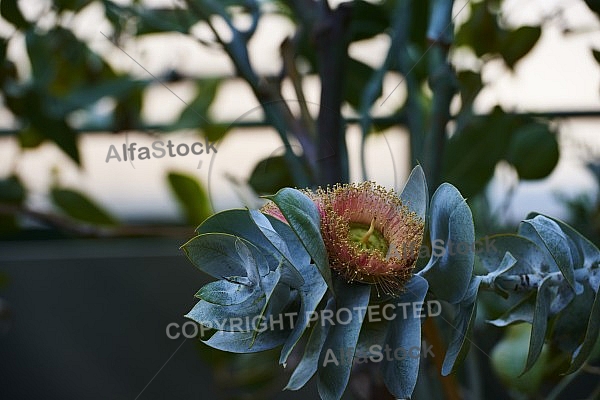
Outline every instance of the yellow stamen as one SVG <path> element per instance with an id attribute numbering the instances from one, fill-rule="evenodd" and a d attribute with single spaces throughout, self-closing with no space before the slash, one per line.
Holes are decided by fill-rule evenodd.
<path id="1" fill-rule="evenodd" d="M 368 243 L 371 236 L 375 230 L 374 221 L 375 223 L 375 218 L 373 218 L 371 222 L 370 227 L 363 237 L 362 237 L 361 241 L 363 244 L 367 244 Z"/>

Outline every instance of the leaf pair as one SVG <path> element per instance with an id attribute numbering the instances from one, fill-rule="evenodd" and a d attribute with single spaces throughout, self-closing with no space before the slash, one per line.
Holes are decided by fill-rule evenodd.
<path id="1" fill-rule="evenodd" d="M 600 308 L 598 304 L 598 264 L 600 260 L 600 251 L 591 243 L 567 224 L 553 218 L 533 213 L 519 225 L 518 235 L 499 235 L 494 238 L 497 251 L 481 255 L 483 265 L 490 271 L 485 278 L 495 287 L 505 293 L 521 292 L 521 286 L 536 290 L 536 295 L 525 296 L 502 316 L 489 322 L 497 326 L 504 326 L 518 322 L 528 322 L 532 324 L 527 360 L 523 373 L 531 369 L 541 353 L 544 343 L 547 338 L 550 318 L 557 317 L 551 337 L 570 330 L 564 325 L 571 314 L 583 315 L 587 321 L 582 327 L 586 332 L 582 342 L 568 350 L 572 352 L 570 365 L 566 373 L 571 373 L 578 369 L 589 356 L 600 331 Z M 589 297 L 589 301 L 580 301 L 584 297 Z M 502 262 L 497 262 L 504 253 Z M 512 259 L 510 264 L 503 260 Z"/>
<path id="2" fill-rule="evenodd" d="M 280 193 L 274 197 L 289 221 L 294 221 L 289 225 L 255 210 L 232 210 L 221 212 L 207 219 L 197 230 L 198 235 L 182 246 L 188 257 L 199 269 L 221 280 L 208 284 L 197 293 L 201 300 L 187 316 L 204 326 L 217 327 L 218 332 L 205 342 L 210 346 L 224 350 L 242 353 L 260 351 L 283 345 L 280 361 L 284 365 L 308 325 L 308 315 L 314 313 L 327 289 L 327 285 L 320 272 L 310 260 L 316 260 L 323 266 L 327 267 L 326 253 L 318 248 L 318 242 L 322 243 L 319 230 L 317 240 L 306 241 L 299 238 L 298 232 L 315 233 L 314 228 L 319 226 L 318 211 L 312 210 L 299 217 L 296 202 L 305 200 L 299 191 Z"/>

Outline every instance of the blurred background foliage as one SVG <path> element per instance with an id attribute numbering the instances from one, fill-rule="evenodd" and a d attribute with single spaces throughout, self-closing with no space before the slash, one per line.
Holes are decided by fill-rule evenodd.
<path id="1" fill-rule="evenodd" d="M 45 1 L 37 18 L 26 17 L 18 0 L 1 0 L 0 13 L 11 33 L 0 38 L 0 102 L 14 123 L 1 133 L 18 140 L 20 156 L 48 141 L 55 144 L 76 166 L 82 166 L 79 142 L 82 135 L 111 132 L 119 137 L 130 131 L 167 135 L 186 129 L 195 129 L 199 136 L 218 142 L 234 127 L 269 126 L 276 130 L 285 153 L 258 161 L 245 184 L 258 194 L 273 193 L 285 186 L 305 187 L 347 182 L 350 178 L 346 132 L 349 125 L 359 125 L 362 134 L 361 179 L 367 179 L 364 143 L 369 135 L 378 135 L 394 125 L 406 127 L 410 137 L 407 164 L 424 166 L 431 191 L 445 180 L 457 186 L 473 208 L 477 236 L 515 229 L 492 212 L 485 191 L 499 163 L 509 164 L 521 180 L 542 180 L 553 171 L 560 157 L 557 120 L 579 112 L 516 113 L 498 106 L 485 115 L 475 112 L 474 102 L 486 85 L 481 76 L 486 65 L 501 61 L 510 71 L 533 50 L 540 37 L 544 25 L 512 26 L 503 18 L 501 1 L 487 0 L 454 4 L 450 1 L 352 1 L 330 7 L 326 1 L 180 0 L 153 5 L 143 1 L 77 0 Z M 197 225 L 214 212 L 204 183 L 189 174 L 171 170 L 166 178 L 186 223 L 178 226 L 130 225 L 111 214 L 97 201 L 74 187 L 62 186 L 57 175 L 47 196 L 55 208 L 49 211 L 30 208 L 27 187 L 16 165 L 0 178 L 0 236 L 5 239 L 27 239 L 36 237 L 163 236 L 187 237 L 190 225 Z M 228 56 L 235 69 L 235 75 L 189 76 L 176 67 L 142 78 L 120 71 L 71 30 L 72 21 L 91 5 L 101 6 L 112 30 L 100 33 L 120 49 L 127 41 L 150 40 L 157 35 L 184 35 Z M 473 349 L 464 371 L 453 379 L 473 386 L 473 379 L 479 379 L 478 392 L 485 398 L 541 398 L 543 394 L 561 395 L 552 390 L 567 379 L 558 375 L 550 346 L 528 383 L 510 371 L 528 346 L 519 327 L 505 331 L 483 324 L 484 319 L 498 317 L 508 306 L 494 304 L 494 297 L 481 297 L 485 311 L 476 328 L 477 346 L 492 355 L 493 363 Z M 231 398 L 263 398 L 280 389 L 272 354 L 235 356 L 221 354 L 202 346 L 200 351 L 212 365 L 216 384 Z M 285 17 L 294 25 L 294 32 L 279 45 L 281 61 L 278 73 L 262 76 L 252 65 L 248 46 L 262 18 L 270 13 Z M 222 84 L 240 78 L 249 86 L 261 106 L 265 119 L 256 123 L 215 121 L 211 116 L 211 106 Z M 152 88 L 184 82 L 194 85 L 197 94 L 174 120 L 163 124 L 150 124 L 143 116 L 145 93 Z M 598 245 L 600 241 L 600 200 L 584 197 L 565 200 L 574 226 Z M 351 57 L 348 46 L 381 35 L 389 36 L 389 47 L 383 64 L 374 67 Z M 383 79 L 396 73 L 406 94 L 403 103 L 386 116 L 373 116 L 375 110 L 392 94 L 383 92 Z M 356 384 L 369 374 L 359 370 L 351 386 L 354 398 L 373 398 L 379 389 L 375 382 Z M 317 77 L 320 83 L 318 110 L 309 110 L 302 84 L 308 77 Z M 9 46 L 25 46 L 30 69 L 19 69 L 8 53 Z M 469 68 L 457 68 L 452 62 L 465 51 L 474 61 Z M 94 105 L 106 99 L 112 100 L 110 112 L 99 118 Z M 290 82 L 296 95 L 293 100 L 283 97 L 282 84 Z M 589 167 L 600 183 L 600 161 L 590 159 Z M 585 1 L 593 14 L 600 11 L 596 2 Z M 423 374 L 422 381 L 439 378 L 439 374 Z M 589 379 L 584 381 L 582 392 L 590 393 Z M 197 34 L 199 26 L 211 34 L 201 37 Z M 432 384 L 429 394 L 440 389 L 440 384 Z M 2 302 L 0 316 L 8 315 Z M 425 363 L 423 372 L 436 368 Z M 599 374 L 590 366 L 589 375 Z M 598 52 L 590 48 L 599 63 Z M 453 20 L 460 13 L 460 24 Z"/>

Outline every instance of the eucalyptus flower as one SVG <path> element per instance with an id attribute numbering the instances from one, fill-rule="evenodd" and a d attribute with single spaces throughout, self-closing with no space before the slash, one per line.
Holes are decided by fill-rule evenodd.
<path id="1" fill-rule="evenodd" d="M 402 304 L 423 304 L 429 292 L 438 299 L 454 304 L 473 298 L 470 287 L 474 254 L 433 254 L 420 271 L 416 269 L 427 218 L 429 222 L 429 236 L 432 243 L 473 242 L 473 228 L 470 210 L 456 188 L 447 184 L 440 186 L 430 202 L 423 170 L 416 166 L 400 194 L 371 182 L 340 185 L 314 190 L 283 189 L 267 198 L 271 201 L 260 210 L 229 210 L 210 216 L 197 230 L 197 235 L 182 247 L 190 259 L 199 269 L 218 279 L 203 287 L 196 295 L 200 300 L 186 316 L 215 332 L 209 337 L 202 338 L 205 344 L 218 349 L 238 353 L 251 353 L 282 346 L 279 363 L 285 366 L 292 351 L 301 343 L 305 343 L 302 358 L 293 371 L 286 389 L 299 390 L 315 375 L 321 399 L 341 399 L 349 381 L 355 357 L 359 354 L 382 364 L 381 372 L 386 388 L 398 399 L 412 396 L 419 370 L 419 357 L 380 359 L 370 351 L 378 347 L 393 349 L 421 349 L 421 315 L 403 312 Z M 457 325 L 458 339 L 454 339 L 443 364 L 451 370 L 462 353 L 464 340 L 459 340 L 468 330 L 471 313 L 469 308 Z M 385 320 L 377 321 L 366 311 L 370 306 L 388 309 Z M 344 350 L 344 360 L 332 359 L 340 350 Z M 388 294 L 383 298 L 373 299 L 373 291 Z M 255 326 L 254 321 L 267 321 L 266 328 Z M 344 322 L 334 319 L 341 315 L 347 316 Z M 319 322 L 312 324 L 314 314 Z"/>
<path id="2" fill-rule="evenodd" d="M 321 231 L 329 259 L 330 267 L 349 282 L 355 281 L 374 284 L 388 294 L 393 295 L 402 291 L 403 287 L 413 274 L 423 236 L 424 220 L 406 206 L 394 190 L 388 190 L 372 182 L 364 182 L 353 184 L 337 185 L 314 191 L 306 190 L 302 191 L 316 204 L 319 211 L 321 223 Z M 274 203 L 270 202 L 261 210 L 285 222 L 285 219 Z"/>

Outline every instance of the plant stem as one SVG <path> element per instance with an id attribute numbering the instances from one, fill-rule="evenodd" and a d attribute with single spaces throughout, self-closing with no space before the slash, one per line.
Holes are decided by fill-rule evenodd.
<path id="1" fill-rule="evenodd" d="M 237 30 L 224 8 L 224 6 L 218 2 L 210 0 L 203 0 L 199 6 L 196 2 L 187 0 L 188 7 L 207 23 L 217 40 L 221 44 L 236 68 L 237 73 L 249 84 L 264 110 L 266 118 L 277 131 L 286 150 L 284 156 L 296 184 L 302 187 L 309 187 L 312 180 L 306 173 L 301 159 L 294 154 L 287 136 L 289 132 L 302 136 L 303 132 L 298 131 L 299 127 L 288 106 L 278 90 L 274 89 L 267 81 L 256 74 L 250 62 L 247 45 L 247 35 Z M 232 39 L 228 42 L 225 41 L 211 22 L 211 18 L 213 14 L 223 18 L 231 32 Z"/>
<path id="2" fill-rule="evenodd" d="M 429 63 L 429 84 L 433 93 L 433 101 L 429 128 L 426 139 L 425 170 L 428 184 L 436 188 L 442 181 L 442 165 L 447 137 L 446 127 L 450 119 L 450 103 L 457 89 L 456 77 L 448 60 L 448 50 L 453 38 L 452 21 L 452 12 L 453 0 L 433 0 L 430 22 L 427 33 L 428 38 L 431 42 L 428 55 Z"/>
<path id="3" fill-rule="evenodd" d="M 534 290 L 536 291 L 543 280 L 549 279 L 551 284 L 560 284 L 565 279 L 561 271 L 556 271 L 549 273 L 515 274 L 513 275 L 501 275 L 497 277 L 492 273 L 482 277 L 481 284 L 481 288 L 489 290 L 498 290 L 506 292 L 528 292 Z M 576 282 L 583 282 L 593 276 L 600 274 L 600 266 L 595 266 L 591 268 L 579 268 L 574 271 L 574 277 Z"/>
<path id="4" fill-rule="evenodd" d="M 391 26 L 391 39 L 390 44 L 386 58 L 383 63 L 378 69 L 374 71 L 366 85 L 361 98 L 360 112 L 360 117 L 359 121 L 362 132 L 360 162 L 363 181 L 367 179 L 365 147 L 366 139 L 374 120 L 370 114 L 370 110 L 382 88 L 384 78 L 391 65 L 398 59 L 401 49 L 405 49 L 407 45 L 408 33 L 410 25 L 410 1 L 399 1 L 395 8 Z"/>
<path id="5" fill-rule="evenodd" d="M 320 106 L 317 124 L 318 132 L 318 161 L 319 169 L 318 184 L 323 185 L 347 182 L 349 180 L 348 161 L 344 125 L 341 110 L 344 94 L 345 72 L 348 56 L 349 34 L 348 30 L 352 10 L 351 3 L 342 3 L 334 10 L 330 9 L 326 1 L 321 1 L 320 6 L 320 16 L 318 22 L 314 27 L 314 35 L 321 89 Z"/>

